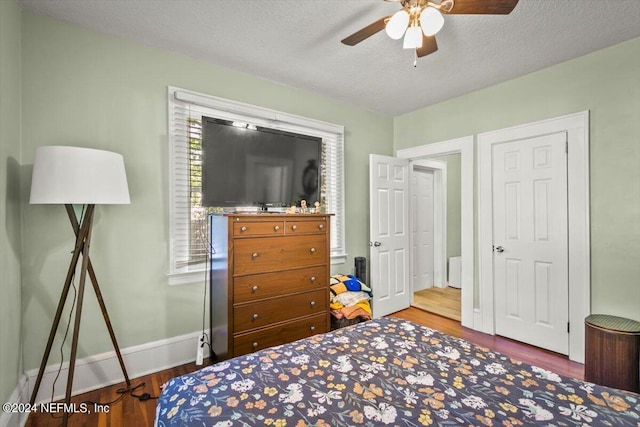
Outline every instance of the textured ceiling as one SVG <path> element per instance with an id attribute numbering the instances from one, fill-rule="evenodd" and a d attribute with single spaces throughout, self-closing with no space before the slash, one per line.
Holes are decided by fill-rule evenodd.
<path id="1" fill-rule="evenodd" d="M 389 116 L 395 116 L 510 79 L 640 36 L 640 0 L 521 0 L 512 13 L 505 16 L 477 15 L 446 15 L 444 27 L 437 36 L 439 51 L 419 59 L 415 68 L 413 52 L 402 49 L 402 41 L 391 40 L 383 31 L 353 47 L 342 45 L 339 40 L 381 17 L 399 10 L 398 3 L 371 0 L 19 0 L 22 7 L 33 12 L 59 18 L 97 31 L 118 35 L 143 44 L 181 53 L 283 84 L 317 93 Z"/>

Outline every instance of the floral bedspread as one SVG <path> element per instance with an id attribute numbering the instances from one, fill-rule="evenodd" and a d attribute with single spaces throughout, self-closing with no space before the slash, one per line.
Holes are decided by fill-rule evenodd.
<path id="1" fill-rule="evenodd" d="M 586 426 L 640 426 L 640 395 L 570 379 L 542 369 L 524 364 L 487 349 L 404 320 L 385 317 L 229 360 L 171 380 L 165 385 L 157 406 L 156 426 L 321 426 L 416 426 L 427 425 L 450 426 Z"/>

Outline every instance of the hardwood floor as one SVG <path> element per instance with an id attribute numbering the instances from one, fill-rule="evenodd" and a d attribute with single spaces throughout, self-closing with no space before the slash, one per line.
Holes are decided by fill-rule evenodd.
<path id="1" fill-rule="evenodd" d="M 459 321 L 461 320 L 461 290 L 451 287 L 440 288 L 436 287 L 432 287 L 414 293 L 412 306 L 447 318 Z"/>
<path id="2" fill-rule="evenodd" d="M 109 412 L 96 413 L 92 410 L 90 414 L 74 414 L 68 418 L 68 427 L 144 427 L 153 426 L 155 417 L 156 397 L 160 394 L 162 384 L 174 377 L 196 371 L 200 367 L 190 363 L 131 380 L 132 386 L 135 387 L 144 382 L 145 386 L 134 391 L 135 394 L 149 393 L 153 398 L 143 401 L 126 393 L 119 401 L 108 406 Z M 126 385 L 122 383 L 72 397 L 71 402 L 78 406 L 83 402 L 111 402 L 122 396 L 117 391 Z M 39 413 L 31 413 L 25 427 L 56 427 L 61 425 L 61 414 Z M 91 403 L 87 406 L 91 409 L 95 406 Z"/>
<path id="3" fill-rule="evenodd" d="M 410 308 L 390 315 L 418 323 L 491 349 L 527 363 L 551 370 L 559 374 L 580 379 L 584 379 L 584 366 L 558 354 L 500 337 L 492 336 L 462 327 L 459 322 L 414 308 Z M 127 394 L 119 401 L 109 406 L 109 413 L 76 414 L 69 418 L 68 426 L 103 427 L 143 427 L 152 426 L 155 418 L 156 399 L 141 401 Z M 161 385 L 172 377 L 195 371 L 200 368 L 191 363 L 132 380 L 133 387 L 145 382 L 145 388 L 134 391 L 136 394 L 147 393 L 158 397 Z M 124 386 L 119 384 L 73 397 L 72 402 L 79 404 L 86 401 L 107 402 L 117 399 L 120 395 L 116 391 Z M 46 413 L 32 413 L 27 422 L 26 427 L 52 427 L 61 425 L 61 420 Z"/>

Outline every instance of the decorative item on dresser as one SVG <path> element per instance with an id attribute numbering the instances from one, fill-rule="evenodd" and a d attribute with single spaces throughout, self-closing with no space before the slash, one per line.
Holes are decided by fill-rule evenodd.
<path id="1" fill-rule="evenodd" d="M 329 331 L 329 287 L 330 215 L 322 214 L 289 215 L 277 214 L 226 214 L 211 216 L 211 243 L 216 252 L 212 257 L 211 266 L 210 321 L 213 350 L 223 357 L 232 357 Z"/>

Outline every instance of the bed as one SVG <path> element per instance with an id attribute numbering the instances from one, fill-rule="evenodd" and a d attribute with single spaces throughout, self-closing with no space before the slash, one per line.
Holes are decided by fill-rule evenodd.
<path id="1" fill-rule="evenodd" d="M 487 349 L 405 320 L 390 318 L 382 318 L 218 363 L 193 373 L 171 379 L 165 386 L 159 398 L 156 414 L 156 426 L 252 426 L 257 425 L 282 426 L 375 426 L 386 425 L 409 426 L 436 425 L 443 426 L 478 425 L 510 427 L 528 425 L 553 426 L 640 426 L 640 395 L 567 378 L 536 367 L 524 364 Z"/>

